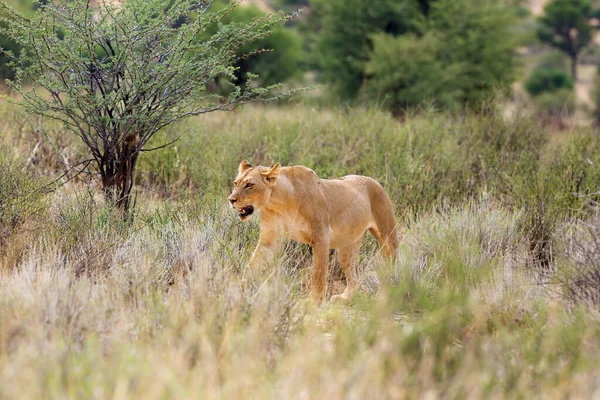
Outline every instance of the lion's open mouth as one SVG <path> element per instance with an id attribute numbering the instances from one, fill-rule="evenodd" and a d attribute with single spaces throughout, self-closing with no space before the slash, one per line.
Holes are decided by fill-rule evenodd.
<path id="1" fill-rule="evenodd" d="M 253 213 L 254 209 L 254 208 L 251 204 L 250 206 L 244 207 L 237 210 L 238 212 L 238 216 L 243 219 L 246 217 L 248 217 Z"/>

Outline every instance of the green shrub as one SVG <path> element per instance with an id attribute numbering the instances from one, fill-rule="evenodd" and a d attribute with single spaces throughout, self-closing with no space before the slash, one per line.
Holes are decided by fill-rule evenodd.
<path id="1" fill-rule="evenodd" d="M 539 157 L 533 154 L 523 154 L 516 173 L 510 177 L 510 191 L 514 206 L 523 210 L 520 223 L 523 234 L 527 238 L 535 265 L 546 268 L 551 266 L 554 261 L 553 243 L 558 226 L 563 222 L 574 217 L 583 217 L 587 214 L 586 203 L 592 200 L 598 200 L 598 183 L 600 179 L 600 155 L 597 150 L 598 136 L 597 132 L 588 131 L 580 133 L 558 151 L 546 155 L 549 159 L 547 164 L 540 162 Z"/>
<path id="2" fill-rule="evenodd" d="M 572 80 L 567 73 L 560 69 L 551 67 L 547 68 L 536 68 L 530 75 L 525 83 L 526 88 L 529 93 L 534 96 L 538 96 L 546 92 L 555 92 L 562 89 L 573 89 L 574 85 Z"/>
<path id="3" fill-rule="evenodd" d="M 525 83 L 526 90 L 533 96 L 533 103 L 536 109 L 538 115 L 546 124 L 556 124 L 560 129 L 565 126 L 565 119 L 574 112 L 576 106 L 574 89 L 574 83 L 570 76 L 563 70 L 557 67 L 549 66 L 548 67 L 540 66 L 533 71 Z M 550 65 L 554 63 L 551 58 L 541 65 Z"/>

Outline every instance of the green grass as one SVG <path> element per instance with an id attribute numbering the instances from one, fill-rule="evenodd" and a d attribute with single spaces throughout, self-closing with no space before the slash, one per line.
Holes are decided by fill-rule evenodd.
<path id="1" fill-rule="evenodd" d="M 593 250 L 598 241 L 589 226 L 597 220 L 591 203 L 599 181 L 597 139 L 593 131 L 573 131 L 563 147 L 548 147 L 544 133 L 532 119 L 502 119 L 491 110 L 477 114 L 441 114 L 428 111 L 400 122 L 374 110 L 315 110 L 302 105 L 277 108 L 253 108 L 191 120 L 164 133 L 153 143 L 158 146 L 171 134 L 187 131 L 176 147 L 142 156 L 139 167 L 135 223 L 125 225 L 83 177 L 61 187 L 44 198 L 44 220 L 27 219 L 37 227 L 25 240 L 15 233 L 8 240 L 16 255 L 0 266 L 0 398 L 466 398 L 592 398 L 600 394 L 600 318 L 594 298 L 570 291 L 579 271 L 597 269 Z M 258 236 L 257 220 L 242 224 L 226 205 L 226 197 L 238 163 L 244 157 L 255 163 L 305 164 L 325 178 L 356 172 L 378 178 L 394 200 L 402 237 L 397 262 L 385 265 L 373 240 L 366 240 L 360 255 L 362 290 L 348 306 L 312 305 L 307 296 L 311 252 L 304 246 L 288 243 L 275 269 L 251 274 L 245 267 Z M 0 142 L 30 156 L 38 136 L 6 107 Z M 65 169 L 42 148 L 29 164 L 54 178 Z M 69 157 L 82 150 L 55 126 L 49 135 Z M 330 281 L 328 296 L 341 290 L 341 282 Z"/>

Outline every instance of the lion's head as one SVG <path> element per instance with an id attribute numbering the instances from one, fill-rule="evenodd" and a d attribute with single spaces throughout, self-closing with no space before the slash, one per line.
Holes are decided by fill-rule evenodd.
<path id="1" fill-rule="evenodd" d="M 234 182 L 234 186 L 231 194 L 228 198 L 232 205 L 237 211 L 240 219 L 245 220 L 249 219 L 253 212 L 267 205 L 269 201 L 272 190 L 279 176 L 281 167 L 279 162 L 270 168 L 260 166 L 255 168 L 246 161 L 248 160 L 243 160 L 240 164 L 238 170 L 238 174 Z"/>

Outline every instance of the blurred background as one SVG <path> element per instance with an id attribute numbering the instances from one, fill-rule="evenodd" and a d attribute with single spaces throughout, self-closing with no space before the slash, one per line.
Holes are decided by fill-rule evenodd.
<path id="1" fill-rule="evenodd" d="M 310 93 L 311 101 L 324 105 L 346 104 L 375 106 L 392 112 L 395 117 L 425 107 L 455 111 L 465 106 L 474 107 L 491 98 L 502 98 L 502 106 L 507 113 L 517 110 L 535 114 L 552 131 L 561 131 L 575 124 L 596 124 L 600 119 L 600 80 L 597 75 L 600 58 L 600 2 L 587 0 L 377 0 L 246 0 L 227 19 L 233 22 L 246 22 L 271 12 L 299 13 L 284 27 L 279 27 L 270 37 L 240 50 L 247 53 L 257 49 L 274 49 L 239 61 L 237 75 L 243 81 L 248 73 L 259 73 L 262 85 L 286 81 L 290 86 L 321 84 L 321 88 Z M 29 0 L 10 0 L 7 2 L 26 13 L 34 11 L 36 4 Z M 0 57 L 0 82 L 13 77 L 4 57 Z M 0 46 L 18 53 L 18 46 L 0 35 Z"/>

